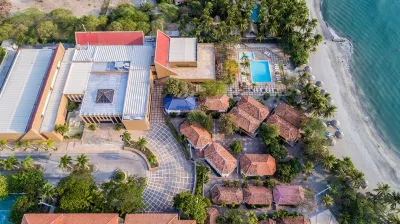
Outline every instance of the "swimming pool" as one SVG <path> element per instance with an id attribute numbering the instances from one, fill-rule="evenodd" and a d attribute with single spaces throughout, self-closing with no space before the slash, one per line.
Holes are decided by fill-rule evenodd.
<path id="1" fill-rule="evenodd" d="M 240 52 L 239 56 L 239 60 L 242 60 L 243 56 L 247 55 L 245 56 L 247 56 L 249 60 L 253 60 L 255 59 L 255 55 L 254 52 Z"/>
<path id="2" fill-rule="evenodd" d="M 269 62 L 265 60 L 252 60 L 254 61 L 250 61 L 250 65 L 251 75 L 252 82 L 257 83 L 263 83 L 270 82 L 272 81 L 270 73 Z"/>
<path id="3" fill-rule="evenodd" d="M 16 200 L 18 196 L 16 195 L 11 195 L 5 198 L 5 199 L 0 201 L 0 223 L 3 224 L 8 224 L 11 222 L 8 222 L 8 216 L 12 206 Z"/>
<path id="4" fill-rule="evenodd" d="M 260 21 L 258 17 L 260 9 L 260 5 L 256 4 L 255 3 L 254 8 L 252 11 L 251 18 L 253 22 L 258 22 Z"/>

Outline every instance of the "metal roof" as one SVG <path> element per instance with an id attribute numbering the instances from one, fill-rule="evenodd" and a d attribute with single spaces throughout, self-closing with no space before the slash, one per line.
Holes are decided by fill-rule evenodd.
<path id="1" fill-rule="evenodd" d="M 91 45 L 82 47 L 76 50 L 73 61 L 78 62 L 119 62 L 130 61 L 132 69 L 148 69 L 151 64 L 152 64 L 151 59 L 148 55 L 153 55 L 154 49 L 152 46 L 136 46 L 120 45 L 116 45 L 94 46 Z"/>
<path id="2" fill-rule="evenodd" d="M 24 133 L 31 116 L 33 110 L 40 90 L 49 66 L 53 53 L 53 49 L 23 49 L 18 52 L 12 67 L 5 83 L 4 82 L 3 90 L 0 96 L 0 132 L 5 133 Z"/>
<path id="3" fill-rule="evenodd" d="M 192 96 L 191 96 L 184 98 L 175 98 L 171 96 L 165 96 L 164 99 L 163 103 L 166 110 L 176 110 L 185 111 L 194 110 L 196 107 L 196 98 Z"/>
<path id="4" fill-rule="evenodd" d="M 64 90 L 64 94 L 84 94 L 87 86 L 93 63 L 89 63 L 85 62 L 86 63 L 72 63 L 70 69 L 66 84 Z M 76 55 L 76 50 L 75 53 Z"/>
<path id="5" fill-rule="evenodd" d="M 169 49 L 169 62 L 193 62 L 197 61 L 197 39 L 195 38 L 170 38 Z"/>
<path id="6" fill-rule="evenodd" d="M 146 111 L 147 113 L 148 100 L 150 92 L 150 73 L 149 69 L 145 70 L 132 70 L 129 75 L 126 92 L 124 108 L 123 113 L 123 120 L 140 120 L 145 119 Z"/>
<path id="7" fill-rule="evenodd" d="M 56 78 L 47 106 L 45 109 L 43 120 L 41 125 L 40 132 L 49 132 L 53 131 L 58 112 L 59 107 L 60 105 L 63 92 L 71 65 L 72 59 L 75 49 L 67 49 L 64 55 L 59 69 Z"/>
<path id="8" fill-rule="evenodd" d="M 128 74 L 91 74 L 89 80 L 85 95 L 83 99 L 81 108 L 80 113 L 82 115 L 99 115 L 103 114 L 114 115 L 122 115 L 123 110 L 124 106 L 125 95 L 127 84 L 128 78 Z M 98 90 L 102 89 L 114 89 L 113 103 L 97 103 L 96 101 Z"/>

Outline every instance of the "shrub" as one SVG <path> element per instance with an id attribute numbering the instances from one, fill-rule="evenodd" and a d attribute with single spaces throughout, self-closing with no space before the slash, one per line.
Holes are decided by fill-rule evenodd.
<path id="1" fill-rule="evenodd" d="M 175 112 L 173 112 L 169 114 L 171 118 L 175 118 L 177 115 L 177 113 Z"/>
<path id="2" fill-rule="evenodd" d="M 92 131 L 95 131 L 97 127 L 95 124 L 91 124 L 87 127 Z"/>
<path id="3" fill-rule="evenodd" d="M 219 121 L 218 119 L 218 127 L 219 129 L 222 133 L 227 135 L 235 133 L 235 131 L 239 130 L 238 126 L 232 120 L 230 115 L 228 114 L 222 114 L 220 117 Z"/>
<path id="4" fill-rule="evenodd" d="M 116 125 L 115 123 L 114 130 L 119 131 L 122 129 L 122 125 L 118 123 Z"/>
<path id="5" fill-rule="evenodd" d="M 69 127 L 68 129 L 67 125 L 63 124 L 65 125 L 55 125 L 55 129 L 54 127 L 55 132 L 59 133 L 59 134 L 63 135 L 69 131 Z"/>
<path id="6" fill-rule="evenodd" d="M 234 188 L 235 187 L 239 187 L 240 186 L 240 182 L 238 180 L 234 180 L 233 183 Z"/>
<path id="7" fill-rule="evenodd" d="M 170 95 L 174 97 L 186 97 L 193 94 L 195 90 L 195 87 L 190 83 L 186 82 L 186 81 L 174 78 L 168 78 L 168 80 L 166 82 L 163 90 L 165 95 Z"/>
<path id="8" fill-rule="evenodd" d="M 76 102 L 72 101 L 69 101 L 67 105 L 67 111 L 70 112 L 72 111 L 77 107 Z"/>
<path id="9" fill-rule="evenodd" d="M 242 144 L 240 140 L 235 140 L 237 141 L 232 142 L 229 147 L 231 152 L 232 152 L 232 154 L 236 155 L 242 152 L 243 148 Z"/>
<path id="10" fill-rule="evenodd" d="M 225 180 L 224 182 L 224 186 L 227 187 L 231 187 L 232 185 L 230 180 Z"/>
<path id="11" fill-rule="evenodd" d="M 265 93 L 263 96 L 264 101 L 265 100 L 269 100 L 267 99 L 271 96 L 270 95 L 269 93 Z"/>
<path id="12" fill-rule="evenodd" d="M 264 186 L 272 190 L 276 185 L 275 181 L 271 180 L 272 179 L 268 179 L 264 181 Z"/>
<path id="13" fill-rule="evenodd" d="M 189 123 L 195 123 L 201 126 L 205 129 L 209 131 L 211 131 L 213 128 L 213 121 L 211 116 L 207 114 L 200 110 L 195 110 L 188 113 L 187 119 Z"/>
<path id="14" fill-rule="evenodd" d="M 246 180 L 244 180 L 242 184 L 242 188 L 247 188 L 248 186 L 248 181 Z"/>
<path id="15" fill-rule="evenodd" d="M 115 180 L 120 181 L 121 181 L 125 180 L 125 176 L 126 176 L 124 172 L 120 171 L 118 171 L 115 176 Z"/>
<path id="16" fill-rule="evenodd" d="M 281 162 L 277 164 L 277 170 L 275 174 L 278 180 L 285 183 L 289 183 L 294 180 L 297 175 L 301 172 L 301 165 L 297 158 L 293 159 L 292 159 L 286 162 Z"/>

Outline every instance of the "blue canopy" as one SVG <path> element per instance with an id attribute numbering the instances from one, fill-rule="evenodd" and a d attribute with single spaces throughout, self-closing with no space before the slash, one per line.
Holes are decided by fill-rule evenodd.
<path id="1" fill-rule="evenodd" d="M 196 107 L 196 101 L 195 97 L 191 96 L 184 98 L 175 98 L 171 96 L 168 96 L 164 97 L 164 108 L 167 110 L 174 110 L 183 111 L 194 110 Z"/>

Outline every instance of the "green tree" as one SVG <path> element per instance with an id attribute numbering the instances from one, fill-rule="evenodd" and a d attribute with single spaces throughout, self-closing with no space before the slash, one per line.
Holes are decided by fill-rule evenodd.
<path id="1" fill-rule="evenodd" d="M 63 124 L 64 125 L 59 124 L 58 126 L 56 123 L 55 128 L 54 130 L 58 133 L 62 135 L 63 135 L 69 131 L 69 127 L 68 129 L 67 125 Z"/>
<path id="2" fill-rule="evenodd" d="M 164 94 L 166 95 L 170 95 L 174 97 L 186 97 L 194 94 L 195 87 L 190 83 L 186 82 L 186 81 L 174 78 L 168 78 L 168 79 L 165 84 L 164 89 Z"/>
<path id="3" fill-rule="evenodd" d="M 73 212 L 77 213 L 82 212 L 89 212 L 93 207 L 92 201 L 95 197 L 96 193 L 94 192 L 97 190 L 96 185 L 90 173 L 86 172 L 73 172 L 68 176 L 62 179 L 58 184 L 56 190 L 60 198 L 59 203 L 59 207 L 63 210 L 67 212 Z"/>
<path id="4" fill-rule="evenodd" d="M 278 161 L 282 160 L 286 158 L 288 154 L 288 150 L 281 144 L 279 142 L 278 138 L 273 138 L 269 140 L 268 139 L 265 143 L 264 141 L 264 152 L 271 155 L 273 157 Z M 270 144 L 267 144 L 268 143 Z"/>
<path id="5" fill-rule="evenodd" d="M 136 143 L 136 147 L 140 150 L 144 151 L 146 147 L 147 143 L 147 140 L 143 137 L 139 137 L 138 141 Z"/>
<path id="6" fill-rule="evenodd" d="M 9 216 L 9 221 L 12 223 L 21 223 L 23 218 L 24 214 L 38 211 L 38 208 L 34 200 L 26 195 L 25 195 L 18 197 L 16 201 L 13 205 L 10 211 Z"/>
<path id="7" fill-rule="evenodd" d="M 124 141 L 125 143 L 129 143 L 131 140 L 131 133 L 127 132 L 129 131 L 123 131 L 125 132 L 121 135 L 120 136 L 123 142 Z"/>
<path id="8" fill-rule="evenodd" d="M 129 213 L 135 213 L 143 211 L 144 207 L 144 204 L 142 200 L 142 195 L 144 190 L 146 186 L 146 179 L 142 177 L 134 176 L 129 176 L 126 182 L 120 182 L 112 180 L 108 182 L 102 184 L 101 188 L 102 188 L 106 205 L 106 210 L 109 212 L 118 212 L 121 216 Z M 106 203 L 111 201 L 115 203 Z"/>
<path id="9" fill-rule="evenodd" d="M 65 169 L 72 168 L 72 160 L 71 156 L 65 155 L 61 157 L 60 160 L 59 164 L 59 168 Z"/>
<path id="10" fill-rule="evenodd" d="M 53 201 L 56 193 L 54 185 L 48 182 L 46 182 L 43 186 L 41 190 L 42 197 L 42 201 L 43 203 L 46 199 L 50 199 L 48 200 Z"/>
<path id="11" fill-rule="evenodd" d="M 231 116 L 228 114 L 222 114 L 219 119 L 218 122 L 218 127 L 220 131 L 224 134 L 229 135 L 234 133 L 239 130 L 239 128 L 232 120 Z"/>
<path id="12" fill-rule="evenodd" d="M 334 202 L 333 203 L 333 198 L 328 194 L 326 194 L 323 198 L 323 204 L 328 207 L 329 207 L 333 206 Z"/>
<path id="13" fill-rule="evenodd" d="M 203 127 L 205 129 L 209 131 L 211 131 L 213 128 L 213 120 L 211 115 L 208 115 L 204 112 L 200 110 L 194 110 L 190 112 L 189 112 L 187 116 L 187 121 L 192 124 L 194 123 L 199 125 Z"/>
<path id="14" fill-rule="evenodd" d="M 226 93 L 226 84 L 223 82 L 219 81 L 216 81 L 212 81 L 203 82 L 201 85 L 202 92 L 201 90 L 200 95 L 201 98 L 205 98 L 209 96 L 213 96 L 222 95 Z"/>
<path id="15" fill-rule="evenodd" d="M 29 169 L 27 170 L 23 170 L 9 176 L 8 177 L 8 189 L 10 193 L 24 193 L 30 197 L 36 197 L 38 193 L 38 189 L 41 189 L 44 183 L 43 172 L 39 169 Z"/>
<path id="16" fill-rule="evenodd" d="M 48 43 L 46 42 L 50 39 L 54 39 L 58 34 L 58 28 L 56 24 L 55 24 L 51 21 L 46 21 L 38 24 L 37 28 L 37 32 L 39 39 L 44 43 Z"/>
<path id="17" fill-rule="evenodd" d="M 334 166 L 336 162 L 336 157 L 328 152 L 323 156 L 321 163 L 322 162 L 323 169 L 324 168 L 328 170 L 331 170 Z"/>
<path id="18" fill-rule="evenodd" d="M 184 217 L 190 219 L 195 219 L 197 223 L 204 223 L 205 220 L 207 216 L 206 211 L 206 209 L 210 207 L 210 203 L 209 199 L 205 198 L 200 195 L 193 195 L 188 191 L 186 191 L 179 194 L 178 194 L 174 197 L 173 202 L 174 207 L 184 214 Z"/>
<path id="19" fill-rule="evenodd" d="M 156 35 L 158 29 L 159 30 L 164 31 L 165 23 L 165 22 L 164 18 L 161 17 L 156 19 L 151 22 L 151 30 L 150 35 Z"/>
<path id="20" fill-rule="evenodd" d="M 31 141 L 29 140 L 27 140 L 23 142 L 23 145 L 24 149 L 22 150 L 26 151 L 29 147 L 30 149 L 31 143 Z"/>
<path id="21" fill-rule="evenodd" d="M 149 12 L 155 8 L 155 7 L 152 3 L 148 2 L 143 3 L 140 7 L 140 10 L 143 12 Z"/>
<path id="22" fill-rule="evenodd" d="M 47 151 L 52 148 L 53 148 L 54 144 L 54 141 L 50 139 L 47 139 L 44 143 L 45 150 Z"/>
<path id="23" fill-rule="evenodd" d="M 80 155 L 76 158 L 77 164 L 76 163 L 77 168 L 81 170 L 88 169 L 89 169 L 88 163 L 89 165 L 89 160 L 87 156 L 88 155 L 82 154 Z"/>
<path id="24" fill-rule="evenodd" d="M 232 142 L 229 147 L 232 154 L 236 155 L 242 152 L 243 148 L 242 143 L 240 140 L 235 140 L 237 141 Z"/>
<path id="25" fill-rule="evenodd" d="M 276 138 L 279 136 L 280 132 L 279 127 L 275 125 L 265 124 L 263 123 L 260 128 L 258 135 L 259 137 L 263 139 L 265 144 L 268 145 L 271 140 Z"/>
<path id="26" fill-rule="evenodd" d="M 5 140 L 0 140 L 0 151 L 3 151 L 5 147 L 9 146 L 8 145 L 8 142 Z"/>
<path id="27" fill-rule="evenodd" d="M 310 175 L 314 170 L 314 166 L 312 162 L 311 161 L 307 161 L 304 165 L 303 167 L 303 171 L 306 175 Z"/>
<path id="28" fill-rule="evenodd" d="M 21 166 L 22 165 L 24 169 L 30 169 L 34 167 L 33 164 L 34 160 L 29 156 L 25 157 L 23 161 L 21 162 Z"/>
<path id="29" fill-rule="evenodd" d="M 286 162 L 281 162 L 277 164 L 277 170 L 275 174 L 276 178 L 280 181 L 285 183 L 289 183 L 295 179 L 297 175 L 301 172 L 301 165 L 297 159 L 297 158 L 293 159 L 292 159 Z"/>
<path id="30" fill-rule="evenodd" d="M 177 22 L 179 19 L 180 14 L 179 13 L 179 8 L 172 4 L 164 3 L 162 3 L 158 5 L 159 10 L 162 12 L 165 17 L 166 20 L 170 22 Z"/>
<path id="31" fill-rule="evenodd" d="M 8 187 L 7 178 L 5 176 L 1 175 L 0 176 L 0 201 L 4 199 L 4 198 L 8 196 Z"/>
<path id="32" fill-rule="evenodd" d="M 5 170 L 13 170 L 17 168 L 18 163 L 18 159 L 14 156 L 9 156 L 4 162 L 3 166 Z"/>
<path id="33" fill-rule="evenodd" d="M 232 210 L 228 210 L 223 214 L 222 219 L 224 223 L 241 224 L 254 224 L 258 223 L 258 220 L 254 213 L 246 213 L 246 211 L 242 210 L 234 209 L 230 209 Z"/>

